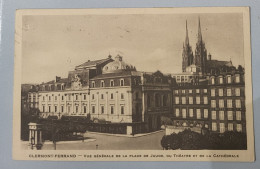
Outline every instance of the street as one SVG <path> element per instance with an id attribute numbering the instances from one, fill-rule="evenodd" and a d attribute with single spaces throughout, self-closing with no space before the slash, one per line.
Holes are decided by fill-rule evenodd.
<path id="1" fill-rule="evenodd" d="M 86 140 L 83 142 L 81 141 L 69 143 L 57 143 L 56 148 L 58 150 L 97 150 L 95 149 L 102 150 L 162 150 L 162 148 L 160 142 L 164 134 L 164 131 L 158 131 L 160 132 L 153 133 L 151 134 L 138 137 L 127 137 L 123 136 L 109 135 L 93 133 L 85 133 L 84 135 Z M 44 150 L 53 150 L 54 148 L 53 144 L 44 144 L 42 148 Z M 90 140 L 92 141 L 87 141 Z"/>

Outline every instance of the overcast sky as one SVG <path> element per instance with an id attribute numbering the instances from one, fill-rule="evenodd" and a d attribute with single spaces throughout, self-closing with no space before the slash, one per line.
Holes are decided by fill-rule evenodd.
<path id="1" fill-rule="evenodd" d="M 202 31 L 202 35 L 206 45 L 207 50 L 212 54 L 212 59 L 225 60 L 231 60 L 236 67 L 238 64 L 244 65 L 243 48 L 243 19 L 242 14 L 236 14 L 172 14 L 154 15 L 150 14 L 142 15 L 83 15 L 71 16 L 23 16 L 23 23 L 22 46 L 22 83 L 39 83 L 54 80 L 55 76 L 67 77 L 69 71 L 74 69 L 74 67 L 89 60 L 101 59 L 105 58 L 110 54 L 114 57 L 118 54 L 123 55 L 123 60 L 135 66 L 138 71 L 146 71 L 151 72 L 159 70 L 165 73 L 174 73 L 181 72 L 182 50 L 183 43 L 185 39 L 185 22 L 188 21 L 188 26 L 190 43 L 194 52 L 196 43 L 198 28 L 198 17 L 200 16 Z"/>

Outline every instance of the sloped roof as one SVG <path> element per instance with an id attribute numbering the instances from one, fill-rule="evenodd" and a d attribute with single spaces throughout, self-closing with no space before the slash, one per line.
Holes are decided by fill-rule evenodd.
<path id="1" fill-rule="evenodd" d="M 48 81 L 50 82 L 43 83 L 43 85 L 48 84 L 61 83 L 66 83 L 68 79 L 69 78 L 62 78 L 57 82 L 54 81 L 56 80 Z"/>
<path id="2" fill-rule="evenodd" d="M 207 67 L 212 68 L 217 68 L 225 66 L 230 67 L 232 67 L 233 66 L 231 61 L 225 61 L 213 60 L 208 60 L 207 63 L 206 61 Z"/>
<path id="3" fill-rule="evenodd" d="M 88 61 L 80 65 L 76 66 L 76 68 L 81 67 L 89 67 L 104 63 L 105 62 L 113 59 L 109 58 L 107 58 L 105 59 L 96 60 L 92 61 Z"/>
<path id="4" fill-rule="evenodd" d="M 137 76 L 138 74 L 134 71 L 124 71 L 116 73 L 102 74 L 98 75 L 92 78 L 94 81 L 94 79 L 107 78 L 111 77 L 124 76 L 128 76 L 132 75 L 133 76 Z"/>

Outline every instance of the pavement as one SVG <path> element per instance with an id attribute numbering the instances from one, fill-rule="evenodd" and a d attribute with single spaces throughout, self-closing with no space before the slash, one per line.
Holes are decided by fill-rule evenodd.
<path id="1" fill-rule="evenodd" d="M 89 132 L 84 133 L 84 143 L 82 140 L 72 141 L 61 141 L 56 143 L 56 150 L 162 150 L 161 143 L 161 139 L 165 133 L 164 130 L 154 132 L 150 133 L 137 134 L 133 136 L 128 135 L 114 134 L 103 133 Z M 54 145 L 49 141 L 45 141 L 42 148 L 44 150 L 52 150 L 54 149 Z M 27 148 L 28 142 L 23 142 L 23 146 L 26 150 Z"/>

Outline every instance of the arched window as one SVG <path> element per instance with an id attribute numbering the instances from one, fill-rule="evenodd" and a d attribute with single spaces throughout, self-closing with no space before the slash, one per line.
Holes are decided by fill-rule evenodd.
<path id="1" fill-rule="evenodd" d="M 164 95 L 163 98 L 163 106 L 167 106 L 167 95 Z"/>
<path id="2" fill-rule="evenodd" d="M 161 99 L 159 94 L 156 94 L 155 97 L 155 101 L 156 107 L 160 107 L 161 103 Z"/>

